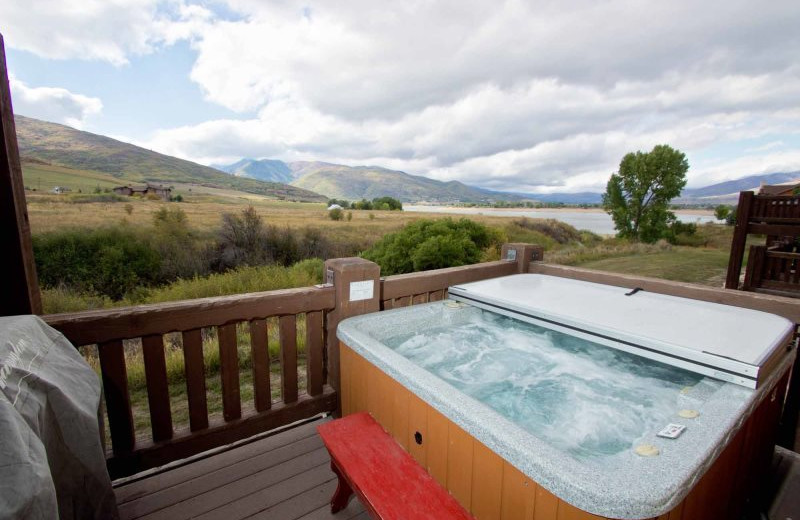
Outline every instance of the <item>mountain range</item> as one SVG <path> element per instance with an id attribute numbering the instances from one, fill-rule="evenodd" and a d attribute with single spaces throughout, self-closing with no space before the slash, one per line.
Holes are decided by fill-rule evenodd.
<path id="1" fill-rule="evenodd" d="M 284 182 L 338 199 L 355 200 L 389 195 L 405 202 L 488 202 L 500 200 L 513 201 L 529 200 L 548 203 L 585 204 L 596 204 L 602 202 L 602 192 L 531 194 L 512 192 L 498 192 L 469 186 L 456 181 L 442 182 L 376 166 L 347 166 L 322 162 L 295 162 L 285 163 L 274 160 L 243 159 L 230 165 L 216 165 L 219 169 L 235 175 L 244 176 L 265 180 Z M 680 197 L 672 202 L 684 204 L 735 204 L 740 191 L 757 189 L 761 183 L 770 184 L 786 183 L 800 179 L 800 171 L 755 175 L 698 188 L 684 189 Z"/>
<path id="2" fill-rule="evenodd" d="M 111 138 L 74 129 L 67 126 L 16 115 L 15 119 L 20 155 L 27 161 L 39 161 L 75 169 L 110 173 L 124 183 L 144 182 L 165 183 L 193 183 L 227 188 L 290 200 L 323 202 L 329 198 L 353 200 L 390 196 L 406 202 L 451 203 L 457 202 L 532 201 L 574 204 L 592 204 L 601 202 L 602 194 L 596 192 L 533 194 L 494 191 L 467 185 L 457 181 L 444 182 L 377 166 L 350 166 L 314 161 L 283 162 L 279 160 L 244 158 L 232 164 L 211 167 L 159 153 Z M 757 189 L 761 183 L 777 184 L 800 180 L 800 171 L 751 176 L 693 189 L 685 189 L 675 203 L 694 204 L 728 204 L 737 202 L 739 191 Z"/>
<path id="3" fill-rule="evenodd" d="M 265 195 L 288 200 L 309 201 L 326 201 L 325 197 L 316 193 L 283 183 L 258 180 L 246 177 L 236 177 L 216 169 L 189 161 L 162 154 L 108 137 L 82 131 L 63 125 L 15 115 L 15 124 L 20 155 L 25 160 L 41 161 L 78 170 L 90 170 L 108 173 L 120 179 L 120 184 L 149 182 L 166 184 L 183 182 L 228 188 L 240 191 Z"/>
<path id="4" fill-rule="evenodd" d="M 316 161 L 302 161 L 286 163 L 274 160 L 243 159 L 230 165 L 214 165 L 219 169 L 233 175 L 244 176 L 267 181 L 287 182 L 291 185 L 325 195 L 331 198 L 351 200 L 371 199 L 383 196 L 390 196 L 405 202 L 417 202 L 421 201 L 438 203 L 459 202 L 489 202 L 499 200 L 520 200 L 532 198 L 527 195 L 496 192 L 466 185 L 457 181 L 444 182 L 376 166 L 348 166 Z"/>

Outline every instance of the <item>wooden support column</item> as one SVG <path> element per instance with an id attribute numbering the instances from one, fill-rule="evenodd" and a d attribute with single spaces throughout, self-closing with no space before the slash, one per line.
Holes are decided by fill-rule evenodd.
<path id="1" fill-rule="evenodd" d="M 327 314 L 326 330 L 327 334 L 326 341 L 328 365 L 328 383 L 337 391 L 337 406 L 336 415 L 341 417 L 339 343 L 335 333 L 339 322 L 349 317 L 379 311 L 380 307 L 380 267 L 376 264 L 363 258 L 350 258 L 330 259 L 325 262 L 325 273 L 326 281 L 333 284 L 335 288 L 335 308 Z"/>
<path id="2" fill-rule="evenodd" d="M 725 288 L 730 289 L 739 289 L 739 281 L 748 231 L 749 220 L 754 194 L 750 191 L 742 191 L 740 194 L 736 217 L 736 223 L 732 240 L 729 261 L 726 278 Z"/>
<path id="3" fill-rule="evenodd" d="M 32 248 L 30 230 L 20 161 L 5 56 L 3 38 L 0 34 L 0 242 L 6 246 L 4 253 L 5 279 L 3 290 L 0 294 L 0 315 L 42 314 L 41 301 Z"/>
<path id="4" fill-rule="evenodd" d="M 501 255 L 501 260 L 512 261 L 517 262 L 518 268 L 518 273 L 528 273 L 530 263 L 533 261 L 542 261 L 544 250 L 542 246 L 524 243 L 507 243 L 502 246 Z"/>

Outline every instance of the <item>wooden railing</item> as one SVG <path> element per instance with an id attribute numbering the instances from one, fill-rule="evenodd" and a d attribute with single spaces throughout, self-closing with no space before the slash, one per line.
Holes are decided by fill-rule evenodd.
<path id="1" fill-rule="evenodd" d="M 324 349 L 324 313 L 334 307 L 333 287 L 314 287 L 201 299 L 154 305 L 46 316 L 44 320 L 64 334 L 76 347 L 97 344 L 112 448 L 108 461 L 109 472 L 114 477 L 127 475 L 239 440 L 315 414 L 336 409 L 336 394 L 325 382 Z M 189 421 L 188 429 L 178 430 L 174 427 L 165 355 L 165 335 L 177 334 L 182 348 Z M 128 380 L 128 361 L 138 355 L 143 358 L 151 435 L 137 439 Z M 217 341 L 222 412 L 221 418 L 209 417 L 203 342 L 215 336 Z M 268 318 L 279 328 L 280 401 L 273 404 L 270 384 L 270 360 L 268 352 Z M 240 350 L 249 355 L 252 368 L 253 403 L 243 414 L 240 384 Z M 307 391 L 300 396 L 298 387 L 297 321 L 300 314 L 305 322 L 305 334 Z M 241 349 L 239 338 L 250 344 Z"/>
<path id="2" fill-rule="evenodd" d="M 800 223 L 800 196 L 781 196 L 753 195 L 751 207 L 748 220 L 771 224 L 792 223 Z"/>
<path id="3" fill-rule="evenodd" d="M 745 275 L 743 290 L 767 292 L 788 296 L 800 296 L 800 253 L 772 250 L 765 246 L 751 246 L 748 258 L 748 264 Z"/>
<path id="4" fill-rule="evenodd" d="M 756 195 L 750 191 L 740 192 L 737 210 L 737 219 L 732 240 L 725 287 L 731 289 L 738 289 L 740 285 L 740 278 L 747 238 L 749 234 L 766 235 L 766 246 L 770 246 L 777 237 L 800 237 L 800 196 L 778 196 Z"/>

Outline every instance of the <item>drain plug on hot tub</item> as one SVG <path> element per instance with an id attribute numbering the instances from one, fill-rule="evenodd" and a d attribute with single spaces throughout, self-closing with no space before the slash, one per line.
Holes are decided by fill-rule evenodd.
<path id="1" fill-rule="evenodd" d="M 414 435 L 415 442 L 419 445 L 421 445 L 423 440 L 422 435 L 419 431 L 416 431 Z"/>

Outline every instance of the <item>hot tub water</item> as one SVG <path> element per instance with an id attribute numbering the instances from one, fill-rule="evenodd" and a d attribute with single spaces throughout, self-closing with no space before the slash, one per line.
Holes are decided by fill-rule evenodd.
<path id="1" fill-rule="evenodd" d="M 675 421 L 676 413 L 687 406 L 686 388 L 702 384 L 710 394 L 723 383 L 701 375 L 650 360 L 569 335 L 477 309 L 464 309 L 473 315 L 464 322 L 393 337 L 385 340 L 386 345 L 522 427 L 548 443 L 580 459 L 614 456 L 631 450 L 641 439 Z M 703 403 L 693 402 L 696 408 Z"/>

